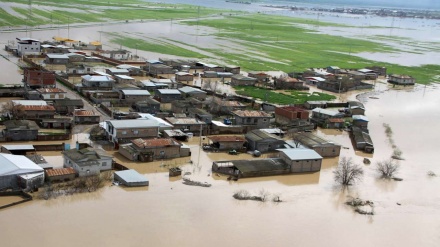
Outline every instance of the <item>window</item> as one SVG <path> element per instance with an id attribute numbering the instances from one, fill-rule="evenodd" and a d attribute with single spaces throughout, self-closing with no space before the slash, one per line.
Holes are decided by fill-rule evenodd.
<path id="1" fill-rule="evenodd" d="M 133 130 L 133 133 L 137 135 L 139 132 L 138 130 Z"/>
<path id="2" fill-rule="evenodd" d="M 122 134 L 125 135 L 127 134 L 127 131 L 122 131 Z"/>
<path id="3" fill-rule="evenodd" d="M 106 166 L 107 164 L 107 162 L 102 162 L 102 166 Z"/>
<path id="4" fill-rule="evenodd" d="M 263 119 L 264 122 L 268 122 L 267 121 L 266 117 L 265 119 Z"/>

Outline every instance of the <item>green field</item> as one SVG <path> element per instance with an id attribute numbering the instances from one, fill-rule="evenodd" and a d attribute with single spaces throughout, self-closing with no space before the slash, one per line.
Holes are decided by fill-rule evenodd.
<path id="1" fill-rule="evenodd" d="M 307 101 L 311 101 L 322 100 L 329 101 L 337 98 L 332 95 L 317 92 L 311 93 L 293 90 L 285 91 L 287 93 L 282 93 L 261 88 L 250 86 L 236 86 L 234 88 L 237 94 L 258 99 L 265 102 L 284 105 L 291 104 L 302 104 Z"/>

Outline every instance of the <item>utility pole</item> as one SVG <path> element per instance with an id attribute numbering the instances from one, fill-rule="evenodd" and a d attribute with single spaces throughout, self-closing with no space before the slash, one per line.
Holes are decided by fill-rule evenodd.
<path id="1" fill-rule="evenodd" d="M 29 5 L 29 9 L 28 24 L 29 24 L 31 20 L 32 16 L 32 0 L 29 0 L 28 5 Z M 32 31 L 30 26 L 29 31 L 29 38 L 32 38 Z"/>

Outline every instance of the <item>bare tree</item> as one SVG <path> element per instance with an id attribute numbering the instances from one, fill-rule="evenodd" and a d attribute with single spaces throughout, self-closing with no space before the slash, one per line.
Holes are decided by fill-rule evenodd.
<path id="1" fill-rule="evenodd" d="M 358 181 L 362 179 L 364 173 L 363 168 L 359 165 L 354 163 L 352 159 L 350 158 L 342 157 L 342 158 L 339 163 L 337 168 L 333 171 L 334 175 L 334 180 L 339 183 L 346 186 L 351 185 Z"/>
<path id="2" fill-rule="evenodd" d="M 391 159 L 383 161 L 381 161 L 376 163 L 376 171 L 384 178 L 392 178 L 398 171 L 400 167 L 398 163 L 397 163 Z"/>

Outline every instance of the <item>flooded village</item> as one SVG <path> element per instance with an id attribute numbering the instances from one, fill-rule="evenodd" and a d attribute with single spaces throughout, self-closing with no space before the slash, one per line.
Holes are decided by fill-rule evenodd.
<path id="1" fill-rule="evenodd" d="M 326 68 L 309 68 L 302 71 L 245 71 L 240 65 L 176 57 L 113 46 L 109 40 L 96 41 L 100 34 L 95 31 L 88 40 L 58 35 L 58 30 L 32 31 L 32 38 L 21 32 L 2 33 L 0 96 L 1 109 L 0 158 L 0 236 L 12 246 L 57 246 L 95 245 L 100 246 L 176 245 L 185 246 L 285 246 L 293 244 L 308 246 L 341 246 L 349 242 L 359 246 L 436 246 L 440 240 L 440 204 L 436 131 L 440 118 L 440 90 L 437 84 L 419 85 L 411 74 L 398 74 L 385 67 L 374 64 L 361 68 L 345 68 L 330 63 Z M 335 181 L 335 173 L 346 159 L 362 169 L 362 179 L 347 186 Z M 302 101 L 283 104 L 270 102 L 269 98 L 289 96 L 293 91 L 305 95 Z M 386 179 L 378 170 L 377 164 L 390 161 L 399 169 Z M 247 96 L 240 91 L 264 90 L 278 95 Z M 70 33 L 91 31 L 80 26 Z M 116 23 L 115 29 L 131 25 Z"/>

